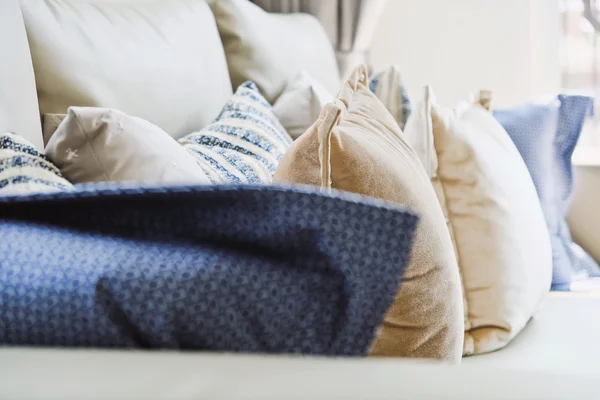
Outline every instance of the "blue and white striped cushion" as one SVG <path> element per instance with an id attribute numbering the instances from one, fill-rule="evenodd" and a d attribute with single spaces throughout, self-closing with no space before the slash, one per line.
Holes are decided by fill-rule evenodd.
<path id="1" fill-rule="evenodd" d="M 228 183 L 249 184 L 270 183 L 273 175 L 281 157 L 292 144 L 292 140 L 274 114 L 271 106 L 263 97 L 254 83 L 249 81 L 242 84 L 214 121 L 202 130 L 188 135 L 178 141 L 196 156 L 201 167 L 212 182 L 218 184 Z"/>
<path id="2" fill-rule="evenodd" d="M 53 164 L 30 143 L 23 138 L 13 133 L 5 133 L 0 135 L 0 195 L 29 194 L 39 192 L 64 191 L 73 189 L 73 185 L 63 178 L 58 168 Z"/>

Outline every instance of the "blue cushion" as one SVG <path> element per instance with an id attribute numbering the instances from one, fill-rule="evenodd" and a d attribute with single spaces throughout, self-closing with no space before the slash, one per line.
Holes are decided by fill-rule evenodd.
<path id="1" fill-rule="evenodd" d="M 181 349 L 246 352 L 295 353 L 356 356 L 366 354 L 383 317 L 395 297 L 409 256 L 418 217 L 378 201 L 347 194 L 320 194 L 316 189 L 297 189 L 262 186 L 219 186 L 164 188 L 99 189 L 89 185 L 77 191 L 45 195 L 0 198 L 0 322 L 0 344 L 58 346 Z"/>
<path id="2" fill-rule="evenodd" d="M 579 256 L 570 234 L 566 219 L 572 192 L 572 169 L 571 158 L 585 119 L 592 109 L 593 99 L 586 96 L 578 96 L 560 95 L 550 101 L 526 104 L 512 109 L 494 111 L 494 115 L 511 137 L 522 156 L 532 176 L 545 215 L 551 238 L 553 254 L 553 290 L 569 290 L 573 273 L 584 268 L 592 270 L 598 267 L 591 265 L 583 266 L 582 263 L 590 263 L 591 258 Z"/>
<path id="3" fill-rule="evenodd" d="M 7 132 L 0 135 L 0 195 L 6 195 L 29 194 L 39 192 L 47 192 L 73 190 L 73 185 L 66 180 L 55 165 L 24 138 L 12 133 Z"/>
<path id="4" fill-rule="evenodd" d="M 254 83 L 250 81 L 241 84 L 231 99 L 225 105 L 215 121 L 200 131 L 190 134 L 178 141 L 198 159 L 200 165 L 212 183 L 242 183 L 249 184 L 270 183 L 280 158 L 291 145 L 292 140 L 275 115 L 271 106 L 264 98 Z"/>

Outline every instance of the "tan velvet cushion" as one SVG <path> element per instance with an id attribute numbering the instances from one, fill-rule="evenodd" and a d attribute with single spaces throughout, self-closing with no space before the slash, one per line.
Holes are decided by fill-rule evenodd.
<path id="1" fill-rule="evenodd" d="M 209 180 L 193 156 L 166 133 L 156 126 L 142 119 L 129 116 L 117 110 L 99 108 L 71 107 L 65 117 L 49 140 L 45 152 L 68 180 L 73 183 L 108 181 L 121 181 L 208 184 Z M 54 116 L 54 120 L 61 120 L 60 116 Z"/>
<path id="2" fill-rule="evenodd" d="M 151 122 L 177 139 L 209 124 L 232 94 L 226 59 L 213 14 L 205 0 L 173 0 L 167 1 L 145 0 L 22 0 L 21 4 L 32 58 L 39 101 L 40 114 L 54 113 L 65 114 L 69 106 L 89 106 L 113 108 Z"/>
<path id="3" fill-rule="evenodd" d="M 343 85 L 337 100 L 324 107 L 318 120 L 308 131 L 297 139 L 281 161 L 275 175 L 275 181 L 317 185 L 380 198 L 408 208 L 420 215 L 419 227 L 415 237 L 412 257 L 396 299 L 387 314 L 372 349 L 372 355 L 383 356 L 428 358 L 457 361 L 461 358 L 463 342 L 463 310 L 461 289 L 456 259 L 444 217 L 430 182 L 418 158 L 402 137 L 402 133 L 393 117 L 367 87 L 366 67 L 358 67 Z"/>
<path id="4" fill-rule="evenodd" d="M 405 135 L 425 165 L 449 222 L 464 286 L 465 306 L 465 334 L 464 355 L 478 354 L 497 350 L 507 345 L 523 328 L 537 310 L 549 291 L 552 272 L 552 256 L 548 232 L 532 180 L 520 155 L 507 133 L 488 111 L 479 104 L 467 106 L 461 113 L 436 105 L 430 88 L 426 88 L 423 101 L 415 107 L 406 125 Z"/>
<path id="5" fill-rule="evenodd" d="M 334 51 L 328 35 L 317 19 L 307 14 L 285 14 L 269 13 L 247 0 L 219 0 L 210 3 L 215 15 L 220 35 L 224 46 L 232 84 L 235 88 L 247 80 L 255 82 L 267 100 L 272 104 L 282 92 L 287 84 L 297 76 L 304 69 L 335 96 L 340 84 L 340 76 Z"/>

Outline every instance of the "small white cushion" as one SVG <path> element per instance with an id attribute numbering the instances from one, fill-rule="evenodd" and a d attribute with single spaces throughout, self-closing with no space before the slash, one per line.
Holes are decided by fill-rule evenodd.
<path id="1" fill-rule="evenodd" d="M 211 10 L 204 0 L 143 1 L 125 0 L 120 2 L 59 0 L 26 0 L 21 2 L 33 61 L 41 114 L 52 113 L 65 114 L 69 106 L 92 106 L 118 109 L 130 115 L 148 120 L 176 138 L 202 128 L 216 116 L 221 106 L 232 94 L 224 52 Z"/>
<path id="2" fill-rule="evenodd" d="M 325 88 L 306 71 L 302 71 L 289 83 L 284 91 L 273 106 L 273 111 L 290 136 L 294 139 L 296 139 L 305 132 L 318 118 L 322 108 L 328 103 L 333 102 L 334 98 Z"/>
<path id="3" fill-rule="evenodd" d="M 341 82 L 334 50 L 326 32 L 317 19 L 307 14 L 284 14 L 268 13 L 248 0 L 221 0 L 211 2 L 225 50 L 232 83 L 235 88 L 247 80 L 253 81 L 272 105 L 285 88 L 286 84 L 302 70 L 306 70 L 333 95 L 338 92 Z"/>
<path id="4" fill-rule="evenodd" d="M 60 168 L 61 172 L 70 182 L 77 183 L 116 181 L 145 182 L 172 184 L 208 184 L 209 180 L 194 158 L 180 145 L 160 128 L 140 118 L 133 117 L 117 110 L 93 107 L 70 107 L 66 116 L 53 115 L 56 120 L 64 118 L 50 139 L 45 150 L 46 155 Z"/>

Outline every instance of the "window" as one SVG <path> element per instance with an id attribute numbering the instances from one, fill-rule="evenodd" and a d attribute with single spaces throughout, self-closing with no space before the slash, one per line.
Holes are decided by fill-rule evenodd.
<path id="1" fill-rule="evenodd" d="M 562 40 L 562 86 L 565 91 L 574 92 L 595 96 L 596 100 L 595 111 L 595 116 L 590 118 L 584 128 L 580 141 L 580 146 L 600 146 L 600 32 L 596 32 L 593 26 L 585 16 L 584 0 L 561 0 L 561 14 L 563 31 Z M 590 0 L 591 8 L 600 21 L 600 1 Z"/>

